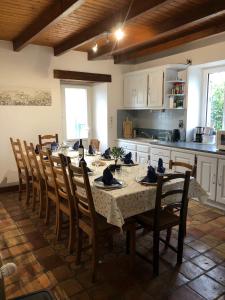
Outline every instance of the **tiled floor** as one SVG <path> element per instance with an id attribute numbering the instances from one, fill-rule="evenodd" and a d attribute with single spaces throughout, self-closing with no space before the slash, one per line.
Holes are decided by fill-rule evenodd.
<path id="1" fill-rule="evenodd" d="M 152 279 L 152 267 L 138 257 L 133 274 L 129 272 L 127 257 L 124 253 L 124 237 L 119 235 L 115 238 L 113 254 L 108 253 L 103 257 L 99 270 L 99 279 L 95 284 L 91 284 L 89 268 L 90 255 L 84 254 L 81 266 L 76 266 L 74 262 L 76 256 L 68 254 L 65 240 L 56 242 L 53 226 L 49 227 L 45 226 L 42 220 L 22 203 L 18 203 L 16 192 L 7 194 L 0 194 L 0 252 L 4 262 L 15 262 L 18 267 L 18 273 L 6 279 L 6 291 L 8 298 L 43 288 L 50 288 L 59 300 L 74 299 L 80 300 L 93 299 L 101 300 L 105 299 L 116 300 L 140 299 L 157 300 L 163 299 L 176 300 L 225 299 L 225 217 L 224 212 L 201 205 L 194 201 L 190 202 L 189 207 L 188 230 L 184 251 L 184 261 L 180 268 L 176 267 L 176 255 L 170 250 L 164 251 L 163 244 L 161 248 L 160 276 Z M 150 234 L 144 236 L 139 234 L 137 242 L 138 251 L 151 257 L 150 249 L 152 241 Z M 176 231 L 173 231 L 172 244 L 176 243 Z"/>

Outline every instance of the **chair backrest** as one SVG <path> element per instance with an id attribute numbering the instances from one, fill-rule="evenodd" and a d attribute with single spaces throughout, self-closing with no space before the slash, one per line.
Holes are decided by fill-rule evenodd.
<path id="1" fill-rule="evenodd" d="M 97 139 L 91 139 L 90 142 L 91 146 L 94 147 L 98 152 L 100 148 L 100 141 Z"/>
<path id="2" fill-rule="evenodd" d="M 24 144 L 27 157 L 31 173 L 33 181 L 36 181 L 40 182 L 42 178 L 40 169 L 37 158 L 34 147 L 32 143 L 31 142 L 29 146 L 25 140 L 24 143 Z"/>
<path id="3" fill-rule="evenodd" d="M 160 213 L 160 212 L 168 206 L 168 207 L 173 204 L 171 203 L 167 205 L 166 204 L 165 198 L 169 197 L 170 196 L 176 196 L 180 194 L 181 198 L 180 218 L 180 222 L 186 222 L 187 211 L 188 205 L 188 194 L 190 179 L 190 171 L 186 171 L 185 173 L 177 174 L 173 174 L 165 176 L 158 176 L 157 185 L 156 198 L 155 207 L 154 226 L 156 230 L 159 225 Z M 178 181 L 178 182 L 183 179 L 183 188 L 174 189 L 170 188 L 170 184 L 172 188 L 176 181 Z M 165 188 L 166 183 L 167 187 L 165 192 L 163 192 L 163 187 Z M 162 208 L 162 199 L 164 203 Z M 173 202 L 177 203 L 177 199 Z"/>
<path id="4" fill-rule="evenodd" d="M 181 167 L 187 170 L 190 170 L 191 174 L 192 177 L 196 177 L 197 164 L 195 160 L 195 162 L 194 165 L 193 165 L 183 162 L 176 161 L 170 160 L 169 163 L 169 169 L 173 169 L 173 167 Z"/>
<path id="5" fill-rule="evenodd" d="M 15 142 L 10 136 L 10 140 L 12 147 L 13 151 L 17 166 L 18 170 L 19 173 L 24 172 L 28 177 L 28 169 L 26 161 L 24 157 L 22 146 L 20 141 L 18 138 Z"/>
<path id="6" fill-rule="evenodd" d="M 97 228 L 96 223 L 96 213 L 93 200 L 88 174 L 86 164 L 83 162 L 81 162 L 81 167 L 77 167 L 69 163 L 69 174 L 72 190 L 74 196 L 75 202 L 75 206 L 78 219 L 85 217 L 91 225 L 93 231 L 96 233 Z"/>
<path id="7" fill-rule="evenodd" d="M 47 190 L 49 188 L 54 189 L 55 185 L 54 184 L 54 178 L 51 169 L 51 165 L 49 161 L 48 156 L 51 155 L 51 151 L 49 150 L 41 150 L 40 153 L 40 157 L 43 173 L 44 178 Z"/>
<path id="8" fill-rule="evenodd" d="M 65 156 L 62 153 L 58 156 L 53 156 L 49 154 L 48 153 L 48 157 L 51 167 L 52 175 L 54 179 L 54 184 L 56 193 L 58 197 L 59 203 L 63 198 L 64 202 L 70 209 L 71 214 L 75 213 L 74 201 L 73 199 L 68 177 L 66 165 L 70 162 L 70 158 Z"/>
<path id="9" fill-rule="evenodd" d="M 42 149 L 43 145 L 44 147 L 48 147 L 50 146 L 52 142 L 54 142 L 58 143 L 58 134 L 53 134 L 55 135 L 49 134 L 45 134 L 47 135 L 38 135 L 39 143 L 39 144 Z"/>

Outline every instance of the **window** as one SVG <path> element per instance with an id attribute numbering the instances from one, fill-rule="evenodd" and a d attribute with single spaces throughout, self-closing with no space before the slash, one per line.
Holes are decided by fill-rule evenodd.
<path id="1" fill-rule="evenodd" d="M 88 119 L 87 88 L 81 87 L 68 86 L 64 86 L 65 111 L 65 126 L 66 136 L 67 140 L 70 140 L 82 138 L 83 139 L 88 138 Z"/>
<path id="2" fill-rule="evenodd" d="M 215 128 L 216 130 L 220 130 L 225 128 L 225 69 L 218 68 L 218 69 L 211 70 L 207 71 L 207 92 L 206 115 L 206 124 L 207 126 Z"/>

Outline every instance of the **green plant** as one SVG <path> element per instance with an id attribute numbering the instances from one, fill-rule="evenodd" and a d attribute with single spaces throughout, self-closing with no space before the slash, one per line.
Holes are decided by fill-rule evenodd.
<path id="1" fill-rule="evenodd" d="M 117 165 L 118 159 L 122 157 L 125 153 L 123 148 L 121 147 L 113 147 L 111 151 L 111 155 L 112 155 L 115 161 L 115 165 Z"/>

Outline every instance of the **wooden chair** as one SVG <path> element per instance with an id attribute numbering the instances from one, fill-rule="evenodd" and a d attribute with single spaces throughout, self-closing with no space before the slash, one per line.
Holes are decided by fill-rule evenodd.
<path id="1" fill-rule="evenodd" d="M 67 172 L 67 168 L 66 166 L 69 161 L 70 163 L 70 158 L 60 154 L 59 157 L 49 155 L 48 157 L 51 165 L 52 175 L 54 178 L 54 185 L 58 200 L 57 215 L 58 219 L 57 236 L 58 241 L 61 237 L 62 224 L 63 218 L 63 214 L 67 216 L 69 220 L 69 239 L 68 248 L 71 253 L 74 247 L 75 237 L 76 233 L 75 226 L 75 208 L 74 199 L 72 195 L 68 177 Z"/>
<path id="2" fill-rule="evenodd" d="M 172 174 L 165 177 L 161 176 L 158 177 L 157 186 L 156 196 L 155 209 L 149 211 L 141 214 L 136 217 L 137 222 L 145 229 L 153 231 L 153 272 L 156 277 L 159 273 L 159 244 L 160 240 L 164 242 L 169 247 L 177 253 L 177 263 L 180 264 L 182 263 L 183 251 L 183 245 L 185 234 L 185 229 L 187 213 L 188 201 L 188 194 L 190 178 L 190 171 L 186 171 L 186 174 Z M 166 242 L 168 241 L 160 238 L 160 233 L 162 230 L 166 230 L 173 227 L 179 225 L 178 238 L 178 247 L 176 248 Z M 172 210 L 168 210 L 171 204 L 165 205 L 165 199 L 169 196 L 177 195 L 179 194 L 182 196 L 180 214 L 178 215 L 174 214 Z M 184 179 L 183 189 L 176 189 L 163 192 L 163 186 L 169 183 L 175 179 Z M 163 199 L 164 203 L 161 203 Z"/>
<path id="3" fill-rule="evenodd" d="M 191 174 L 191 176 L 196 178 L 197 164 L 196 158 L 195 157 L 195 161 L 194 165 L 189 164 L 184 162 L 174 161 L 170 160 L 169 163 L 169 169 L 173 169 L 175 167 L 181 167 L 187 170 L 190 170 Z"/>
<path id="4" fill-rule="evenodd" d="M 41 147 L 46 147 L 50 148 L 51 143 L 54 142 L 58 143 L 58 134 L 53 135 L 49 134 L 45 135 L 38 135 L 39 144 L 41 149 L 43 148 Z"/>
<path id="5" fill-rule="evenodd" d="M 23 190 L 23 186 L 25 183 L 26 199 L 26 204 L 29 204 L 30 194 L 30 187 L 32 178 L 30 174 L 29 173 L 28 167 L 24 156 L 22 146 L 20 141 L 18 138 L 15 142 L 10 136 L 10 140 L 12 147 L 13 151 L 16 162 L 18 172 L 19 184 L 19 201 L 21 201 L 22 194 Z"/>
<path id="6" fill-rule="evenodd" d="M 40 152 L 40 157 L 43 173 L 43 175 L 45 183 L 46 197 L 46 205 L 45 220 L 45 224 L 48 224 L 49 222 L 51 210 L 52 205 L 56 208 L 56 212 L 55 229 L 57 233 L 58 227 L 57 208 L 58 202 L 58 198 L 55 189 L 54 178 L 51 169 L 51 164 L 49 160 L 48 161 L 48 156 L 51 155 L 51 151 L 49 150 L 46 151 L 42 150 Z"/>
<path id="7" fill-rule="evenodd" d="M 99 151 L 100 147 L 100 141 L 97 139 L 91 139 L 90 141 L 90 145 L 97 151 Z"/>
<path id="8" fill-rule="evenodd" d="M 28 145 L 26 141 L 24 141 L 24 144 L 31 173 L 32 179 L 33 202 L 32 204 L 33 212 L 35 209 L 36 203 L 36 199 L 37 197 L 40 203 L 39 210 L 39 214 L 40 218 L 42 215 L 44 204 L 44 197 L 45 185 L 44 180 L 42 176 L 40 168 L 35 151 L 33 144 Z"/>
<path id="9" fill-rule="evenodd" d="M 86 234 L 91 242 L 91 245 L 87 248 L 92 247 L 92 279 L 93 283 L 96 279 L 99 253 L 99 249 L 100 243 L 104 241 L 108 241 L 110 249 L 112 246 L 112 238 L 114 233 L 119 232 L 119 228 L 108 223 L 104 217 L 98 214 L 95 210 L 92 194 L 87 171 L 86 165 L 82 161 L 81 168 L 73 166 L 70 162 L 69 167 L 69 172 L 70 180 L 75 201 L 75 205 L 77 218 L 77 224 L 76 259 L 76 263 L 79 264 L 81 259 L 82 250 L 85 250 L 82 246 L 83 242 L 83 234 Z M 125 230 L 129 231 L 130 243 L 130 262 L 132 268 L 134 263 L 135 249 L 135 223 L 131 221 L 128 221 L 124 228 Z"/>

